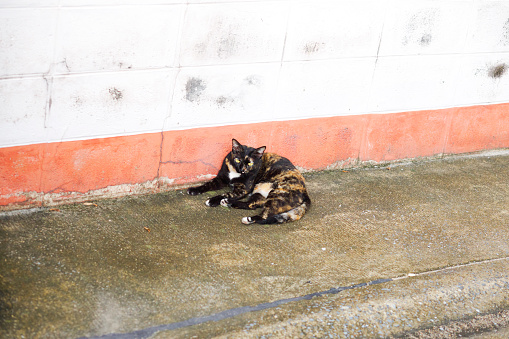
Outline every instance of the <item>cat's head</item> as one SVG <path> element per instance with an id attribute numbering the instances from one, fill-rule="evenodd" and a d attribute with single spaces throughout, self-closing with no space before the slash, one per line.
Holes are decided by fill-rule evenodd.
<path id="1" fill-rule="evenodd" d="M 233 164 L 238 172 L 244 174 L 253 172 L 257 173 L 260 168 L 262 163 L 262 157 L 266 147 L 264 146 L 258 148 L 254 148 L 242 145 L 235 139 L 232 139 L 232 152 L 231 152 Z"/>

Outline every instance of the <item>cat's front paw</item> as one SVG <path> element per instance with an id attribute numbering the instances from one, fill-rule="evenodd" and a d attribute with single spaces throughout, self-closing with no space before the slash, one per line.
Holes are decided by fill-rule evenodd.
<path id="1" fill-rule="evenodd" d="M 255 222 L 252 217 L 245 217 L 241 219 L 242 223 L 247 225 L 251 224 Z"/>
<path id="2" fill-rule="evenodd" d="M 224 198 L 221 196 L 216 196 L 211 198 L 207 200 L 206 200 L 205 204 L 210 207 L 215 207 L 220 205 L 221 201 Z"/>
<path id="3" fill-rule="evenodd" d="M 223 198 L 220 202 L 221 206 L 225 207 L 229 207 L 228 208 L 232 206 L 232 205 L 228 198 Z"/>

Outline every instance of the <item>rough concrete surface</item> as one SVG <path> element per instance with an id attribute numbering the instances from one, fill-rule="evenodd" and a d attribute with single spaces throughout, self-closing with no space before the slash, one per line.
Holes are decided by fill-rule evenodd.
<path id="1" fill-rule="evenodd" d="M 35 210 L 3 213 L 0 217 L 0 338 L 63 337 L 69 338 L 98 336 L 131 338 L 276 337 L 343 338 L 427 337 L 457 324 L 471 322 L 470 330 L 451 332 L 449 336 L 468 335 L 485 330 L 503 332 L 507 324 L 501 320 L 492 327 L 472 326 L 479 317 L 501 315 L 509 306 L 509 152 L 500 152 L 365 168 L 309 173 L 305 175 L 313 206 L 301 221 L 281 225 L 247 226 L 241 224 L 241 218 L 256 212 L 205 207 L 204 201 L 215 193 L 192 197 L 182 191 L 98 201 Z"/>

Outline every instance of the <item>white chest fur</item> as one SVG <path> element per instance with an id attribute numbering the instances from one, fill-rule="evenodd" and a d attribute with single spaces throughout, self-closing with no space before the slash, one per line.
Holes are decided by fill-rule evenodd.
<path id="1" fill-rule="evenodd" d="M 234 170 L 232 171 L 230 171 L 228 175 L 230 180 L 231 180 L 235 178 L 237 178 L 241 176 L 242 175 Z"/>

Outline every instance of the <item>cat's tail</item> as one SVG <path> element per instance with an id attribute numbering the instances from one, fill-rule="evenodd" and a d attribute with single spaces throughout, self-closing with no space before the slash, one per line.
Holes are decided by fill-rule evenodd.
<path id="1" fill-rule="evenodd" d="M 259 224 L 269 224 L 282 223 L 299 220 L 306 212 L 311 206 L 311 201 L 307 193 L 304 197 L 304 200 L 302 204 L 286 212 L 271 216 L 266 219 L 256 220 L 255 222 Z"/>

